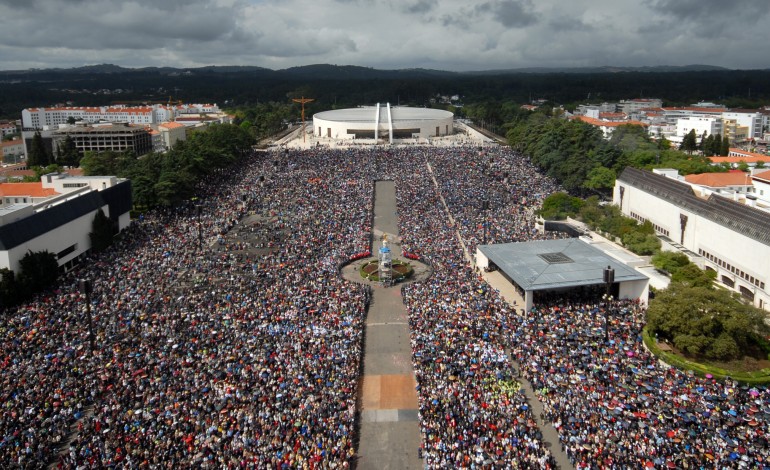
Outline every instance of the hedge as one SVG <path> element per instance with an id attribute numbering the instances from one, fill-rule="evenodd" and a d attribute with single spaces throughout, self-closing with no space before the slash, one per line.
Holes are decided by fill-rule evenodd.
<path id="1" fill-rule="evenodd" d="M 707 374 L 711 374 L 714 378 L 721 379 L 728 377 L 742 383 L 754 385 L 765 385 L 770 384 L 770 368 L 763 369 L 753 372 L 733 371 L 691 361 L 679 355 L 663 351 L 659 348 L 656 341 L 645 327 L 643 330 L 643 339 L 644 343 L 651 353 L 663 362 L 671 366 L 684 370 L 693 371 L 697 375 L 703 377 Z"/>

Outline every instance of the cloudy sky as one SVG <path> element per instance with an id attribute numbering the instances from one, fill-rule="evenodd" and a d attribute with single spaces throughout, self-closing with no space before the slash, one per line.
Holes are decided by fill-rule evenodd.
<path id="1" fill-rule="evenodd" d="M 766 0 L 275 0 L 0 0 L 0 70 L 63 67 L 108 63 L 129 67 L 158 66 L 191 67 L 210 65 L 254 65 L 275 69 L 322 63 L 392 69 L 417 67 L 459 71 L 530 67 L 635 66 L 705 64 L 744 69 L 770 68 L 770 2 Z"/>

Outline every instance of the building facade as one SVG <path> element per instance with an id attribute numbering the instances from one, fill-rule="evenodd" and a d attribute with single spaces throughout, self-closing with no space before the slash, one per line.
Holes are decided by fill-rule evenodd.
<path id="1" fill-rule="evenodd" d="M 738 128 L 745 127 L 747 130 L 747 134 L 744 139 L 758 139 L 763 137 L 763 114 L 758 112 L 746 111 L 727 111 L 722 114 L 723 120 L 729 120 L 735 123 L 734 127 Z M 739 139 L 731 139 L 731 142 Z"/>
<path id="2" fill-rule="evenodd" d="M 219 116 L 221 112 L 216 104 L 161 105 L 157 104 L 149 106 L 74 107 L 30 108 L 22 110 L 22 129 L 27 131 L 49 128 L 56 128 L 61 125 L 68 124 L 71 120 L 95 123 L 104 121 L 109 122 L 121 122 L 136 125 L 150 125 L 174 120 L 177 116 L 184 115 L 205 113 L 210 115 Z"/>
<path id="3" fill-rule="evenodd" d="M 0 157 L 3 163 L 17 163 L 25 157 L 25 147 L 24 142 L 21 138 L 13 140 L 0 142 Z"/>
<path id="4" fill-rule="evenodd" d="M 621 100 L 618 105 L 618 110 L 628 115 L 645 109 L 658 108 L 662 108 L 662 100 L 658 98 L 647 98 L 643 99 Z"/>
<path id="5" fill-rule="evenodd" d="M 689 184 L 663 175 L 627 167 L 617 179 L 614 189 L 613 201 L 624 214 L 641 221 L 650 221 L 664 243 L 664 249 L 678 250 L 684 253 L 701 268 L 716 271 L 718 283 L 739 293 L 747 301 L 760 308 L 770 310 L 770 296 L 767 291 L 770 286 L 770 213 L 713 193 L 707 197 L 697 194 Z"/>
<path id="6" fill-rule="evenodd" d="M 130 225 L 131 193 L 131 183 L 127 180 L 119 180 L 113 177 L 98 177 L 85 181 L 80 178 L 56 178 L 49 175 L 52 186 L 74 183 L 85 185 L 63 194 L 57 194 L 29 203 L 10 204 L 0 207 L 0 268 L 7 268 L 18 273 L 20 260 L 30 251 L 47 251 L 56 255 L 60 269 L 68 270 L 78 263 L 91 249 L 90 235 L 95 214 L 101 209 L 112 221 L 119 232 Z M 91 184 L 105 189 L 93 190 Z M 108 181 L 113 182 L 112 186 L 107 185 Z"/>
<path id="7" fill-rule="evenodd" d="M 121 124 L 109 124 L 92 126 L 84 125 L 68 126 L 52 132 L 52 146 L 55 153 L 69 136 L 73 139 L 76 149 L 82 154 L 89 151 L 97 152 L 112 151 L 120 152 L 129 151 L 136 155 L 143 155 L 152 151 L 153 149 L 151 136 L 146 127 Z"/>

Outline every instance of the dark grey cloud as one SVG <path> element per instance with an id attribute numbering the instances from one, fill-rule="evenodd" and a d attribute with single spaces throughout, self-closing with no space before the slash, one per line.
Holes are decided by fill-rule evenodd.
<path id="1" fill-rule="evenodd" d="M 694 35 L 703 38 L 727 33 L 734 38 L 737 34 L 733 28 L 743 29 L 748 26 L 756 24 L 767 16 L 770 11 L 770 3 L 766 0 L 736 0 L 732 1 L 714 0 L 646 0 L 645 4 L 649 6 L 651 10 L 663 16 L 663 24 L 680 31 L 686 29 Z M 654 27 L 640 28 L 645 31 L 653 31 Z"/>
<path id="2" fill-rule="evenodd" d="M 185 3 L 180 0 L 168 0 L 164 2 L 92 2 L 88 7 L 84 7 L 81 0 L 70 0 L 63 2 L 58 0 L 51 2 L 58 7 L 52 11 L 49 21 L 41 22 L 41 17 L 22 15 L 4 25 L 0 21 L 0 27 L 8 33 L 5 44 L 32 47 L 59 47 L 64 46 L 75 49 L 95 50 L 104 49 L 148 49 L 157 48 L 159 43 L 177 40 L 196 42 L 207 42 L 223 38 L 230 34 L 235 26 L 235 19 L 229 9 L 216 6 L 205 0 L 191 0 Z M 188 5 L 186 9 L 176 10 L 172 9 L 183 4 Z M 37 0 L 38 6 L 44 0 Z"/>
<path id="3" fill-rule="evenodd" d="M 465 13 L 462 12 L 454 14 L 445 14 L 440 17 L 440 23 L 445 27 L 454 27 L 458 28 L 462 30 L 470 30 L 473 20 L 470 13 Z"/>
<path id="4" fill-rule="evenodd" d="M 527 0 L 503 0 L 501 1 L 486 2 L 476 7 L 476 11 L 482 13 L 491 13 L 494 20 L 509 28 L 519 28 L 532 25 L 538 21 L 538 17 L 533 11 L 533 5 Z"/>
<path id="5" fill-rule="evenodd" d="M 663 14 L 671 15 L 680 20 L 698 20 L 707 19 L 711 21 L 715 19 L 728 20 L 737 16 L 747 17 L 762 16 L 767 15 L 769 6 L 767 0 L 734 0 L 730 1 L 718 0 L 647 0 L 647 4 L 653 9 Z"/>
<path id="6" fill-rule="evenodd" d="M 770 65 L 765 49 L 770 40 L 770 28 L 765 28 L 770 12 L 767 0 L 478 0 L 259 0 L 0 0 L 0 68 L 61 67 L 106 62 L 129 66 L 162 65 L 189 67 L 204 65 L 258 65 L 277 69 L 313 63 L 354 64 L 381 68 L 426 67 L 453 70 L 480 70 L 501 67 L 623 65 L 707 63 L 737 68 L 764 68 Z"/>
<path id="7" fill-rule="evenodd" d="M 417 0 L 416 2 L 412 2 L 402 6 L 401 9 L 404 13 L 417 14 L 422 14 L 430 12 L 434 10 L 438 4 L 438 0 Z"/>
<path id="8" fill-rule="evenodd" d="M 595 27 L 584 22 L 582 19 L 575 17 L 560 16 L 548 21 L 548 25 L 556 32 L 586 32 L 595 31 Z"/>

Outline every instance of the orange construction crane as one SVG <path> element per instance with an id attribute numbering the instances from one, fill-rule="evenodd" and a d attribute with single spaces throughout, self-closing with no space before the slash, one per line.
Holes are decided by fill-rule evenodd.
<path id="1" fill-rule="evenodd" d="M 299 99 L 293 99 L 294 102 L 301 103 L 302 105 L 301 117 L 302 121 L 302 126 L 303 142 L 304 144 L 306 136 L 305 129 L 305 114 L 304 109 L 305 111 L 304 105 L 307 103 L 314 101 L 314 99 L 309 98 L 305 98 L 304 96 Z"/>

